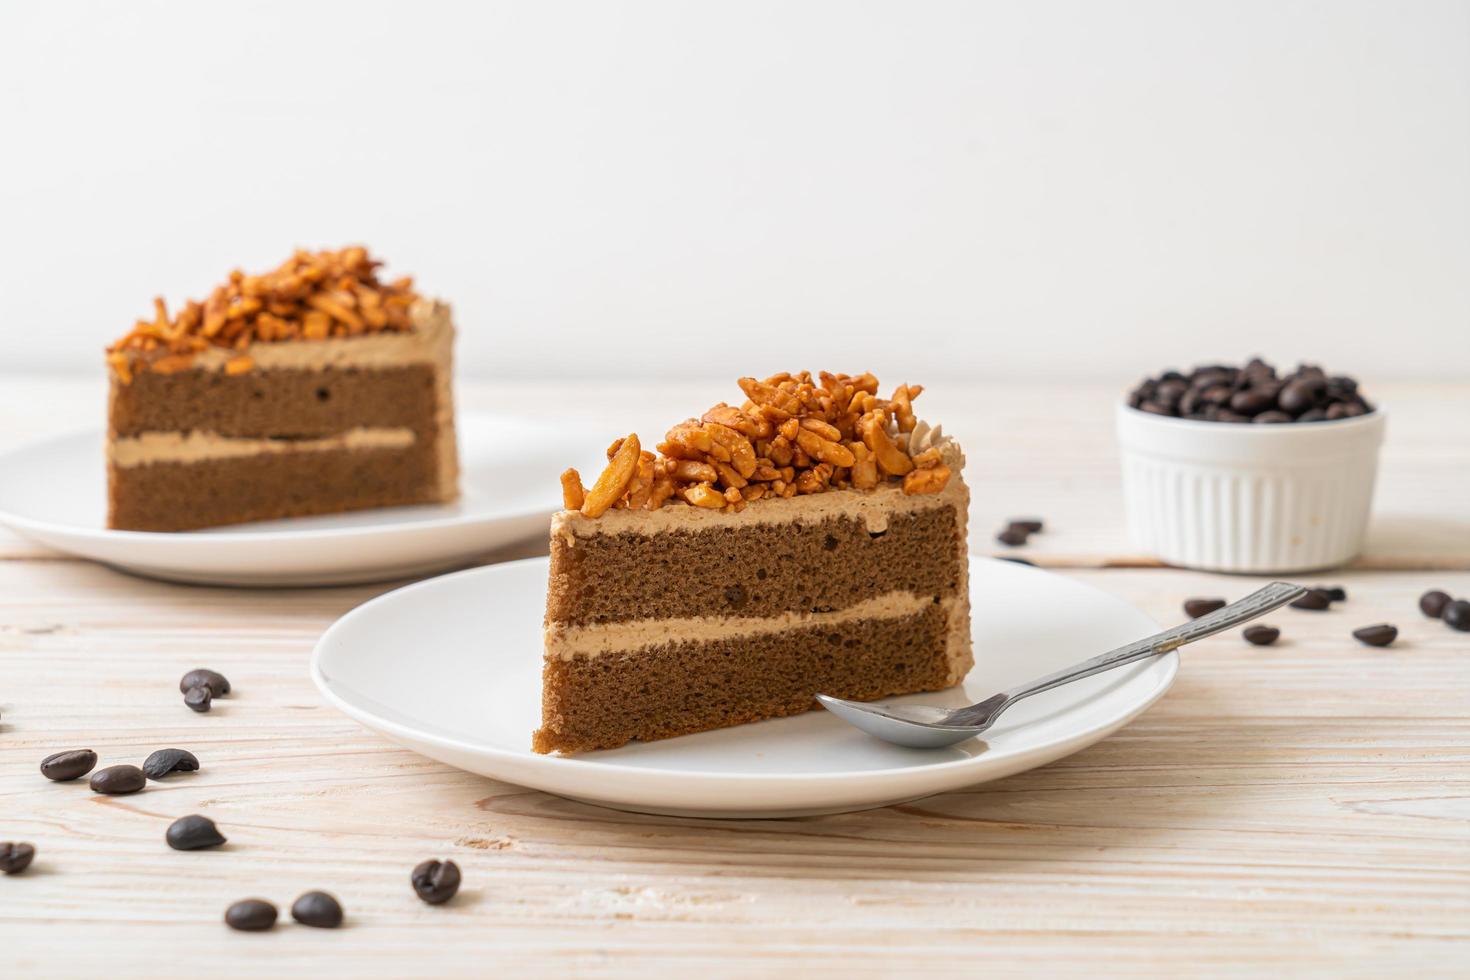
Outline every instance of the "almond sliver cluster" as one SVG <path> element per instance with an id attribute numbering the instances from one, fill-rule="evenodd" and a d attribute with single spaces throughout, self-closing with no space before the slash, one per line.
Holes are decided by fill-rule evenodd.
<path id="1" fill-rule="evenodd" d="M 299 251 L 274 271 L 261 275 L 248 275 L 237 269 L 202 302 L 190 301 L 171 317 L 162 298 L 156 298 L 154 319 L 137 321 L 133 329 L 107 349 L 108 361 L 125 384 L 137 368 L 168 374 L 190 367 L 196 354 L 215 346 L 241 352 L 225 363 L 226 373 L 239 374 L 254 366 L 244 352 L 252 343 L 298 340 L 314 340 L 411 329 L 410 307 L 419 298 L 409 277 L 384 283 L 377 276 L 378 263 L 363 247 L 355 246 L 336 251 Z M 143 359 L 128 356 L 138 352 L 156 355 Z"/>
<path id="2" fill-rule="evenodd" d="M 575 468 L 561 474 L 564 505 L 592 519 L 618 508 L 654 510 L 670 502 L 705 508 L 739 511 L 755 500 L 848 489 L 867 490 L 889 481 L 901 481 L 904 494 L 941 492 L 952 474 L 934 445 L 911 455 L 909 435 L 917 425 L 912 402 L 922 391 L 922 386 L 901 384 L 887 400 L 877 396 L 879 381 L 871 372 L 858 375 L 801 372 L 777 374 L 765 379 L 741 378 L 738 382 L 747 399 L 737 407 L 722 402 L 700 416 L 673 426 L 652 453 L 644 449 L 634 433 L 608 447 L 608 465 L 591 488 L 586 490 Z"/>

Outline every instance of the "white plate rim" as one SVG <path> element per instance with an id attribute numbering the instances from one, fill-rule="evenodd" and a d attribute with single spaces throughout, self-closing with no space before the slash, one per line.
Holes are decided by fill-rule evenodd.
<path id="1" fill-rule="evenodd" d="M 1099 740 L 1144 712 L 1169 691 L 1178 675 L 1179 657 L 1176 649 L 1144 663 L 1159 675 L 1145 696 L 1098 721 L 1045 745 L 1020 747 L 996 754 L 987 753 L 928 765 L 870 769 L 859 772 L 737 773 L 687 769 L 661 770 L 650 767 L 613 767 L 643 779 L 668 780 L 710 788 L 744 783 L 788 785 L 883 780 L 894 782 L 919 781 L 954 770 L 980 766 L 1011 772 L 1024 771 L 1026 756 L 1060 750 L 1050 761 Z M 504 762 L 508 767 L 606 774 L 611 770 L 607 762 L 562 756 L 519 752 L 409 727 L 362 708 L 337 694 L 321 666 L 325 651 L 350 617 L 374 606 L 400 600 L 404 594 L 436 587 L 441 580 L 482 574 L 521 565 L 544 564 L 549 560 L 542 556 L 467 569 L 429 578 L 383 593 L 351 609 L 326 629 L 313 647 L 309 665 L 310 677 L 325 701 L 352 719 L 417 752 L 409 743 L 431 745 L 450 752 L 474 754 Z M 1071 584 L 1131 607 L 1127 602 L 1089 584 L 1069 578 Z M 971 554 L 970 561 L 1005 562 L 1001 559 Z M 497 777 L 516 784 L 516 779 L 508 776 Z M 1019 762 L 1022 769 L 1004 769 Z M 1039 574 L 1055 574 L 1037 568 Z"/>

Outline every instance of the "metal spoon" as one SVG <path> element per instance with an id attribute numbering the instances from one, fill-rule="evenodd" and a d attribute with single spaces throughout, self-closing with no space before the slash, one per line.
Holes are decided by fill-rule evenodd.
<path id="1" fill-rule="evenodd" d="M 1260 616 L 1299 597 L 1307 591 L 1306 587 L 1276 581 L 1233 603 L 1186 623 L 995 695 L 979 703 L 955 709 L 919 705 L 885 706 L 841 699 L 818 693 L 816 697 L 830 712 L 871 735 L 899 745 L 920 748 L 936 748 L 958 743 L 986 731 L 1006 709 L 1023 698 L 1132 662 L 1168 652 Z"/>

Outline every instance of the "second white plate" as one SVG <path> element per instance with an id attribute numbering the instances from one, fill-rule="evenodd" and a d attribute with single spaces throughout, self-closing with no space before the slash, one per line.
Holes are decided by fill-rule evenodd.
<path id="1" fill-rule="evenodd" d="M 467 771 L 601 805 L 646 812 L 717 817 L 776 817 L 848 811 L 906 801 L 1014 774 L 1055 760 L 1102 739 L 1140 713 L 1166 692 L 1178 671 L 1175 653 L 1116 669 L 1025 700 L 1007 712 L 985 738 L 934 751 L 907 749 L 874 740 L 823 711 L 568 758 L 532 754 L 529 738 L 539 719 L 543 612 L 549 562 L 543 557 L 470 570 L 414 584 L 376 598 L 345 615 L 322 636 L 312 656 L 312 677 L 328 701 L 361 723 L 416 751 Z M 958 706 L 1158 631 L 1151 619 L 1115 597 L 1055 574 L 1003 561 L 972 557 L 971 584 L 976 665 L 961 688 L 901 700 Z"/>
<path id="2" fill-rule="evenodd" d="M 0 456 L 0 523 L 45 546 L 146 576 L 198 584 L 285 587 L 358 583 L 424 574 L 463 565 L 497 549 L 545 534 L 551 512 L 560 506 L 558 475 L 571 460 L 600 456 L 601 448 L 570 446 L 565 432 L 510 416 L 463 413 L 457 418 L 462 497 L 452 504 L 391 508 L 245 524 L 199 531 L 162 533 L 111 530 L 105 527 L 106 491 L 103 436 L 96 431 L 54 438 Z"/>

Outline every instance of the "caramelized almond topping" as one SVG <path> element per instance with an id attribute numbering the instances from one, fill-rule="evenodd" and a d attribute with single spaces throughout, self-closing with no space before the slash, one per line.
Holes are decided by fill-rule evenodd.
<path id="1" fill-rule="evenodd" d="M 739 511 L 755 500 L 845 489 L 870 490 L 884 483 L 901 485 L 905 494 L 938 493 L 952 476 L 938 448 L 931 446 L 911 456 L 907 448 L 917 422 L 911 403 L 924 390 L 919 385 L 900 385 L 890 400 L 877 397 L 878 379 L 869 373 L 855 376 L 822 372 L 815 381 L 809 372 L 776 374 L 764 380 L 738 379 L 748 399 L 737 408 L 722 402 L 700 416 L 675 425 L 658 445 L 659 455 L 642 451 L 635 435 L 614 441 L 607 449 L 608 466 L 583 500 L 580 481 L 570 469 L 562 478 L 564 506 L 593 519 L 612 508 L 656 510 L 668 501 L 705 508 Z"/>
<path id="2" fill-rule="evenodd" d="M 172 318 L 162 298 L 155 299 L 153 320 L 139 320 L 131 331 L 107 349 L 109 363 L 122 383 L 130 383 L 133 371 L 148 370 L 166 373 L 187 369 L 197 353 L 215 347 L 244 351 L 251 343 L 325 339 L 381 332 L 404 332 L 412 329 L 409 309 L 418 296 L 409 277 L 383 283 L 376 274 L 381 263 L 371 258 L 364 247 L 355 246 L 336 251 L 298 251 L 276 270 L 262 275 L 247 275 L 237 269 L 202 302 L 190 301 Z M 225 372 L 234 376 L 254 367 L 250 358 L 242 356 L 226 361 Z M 152 356 L 129 357 L 134 352 Z"/>

